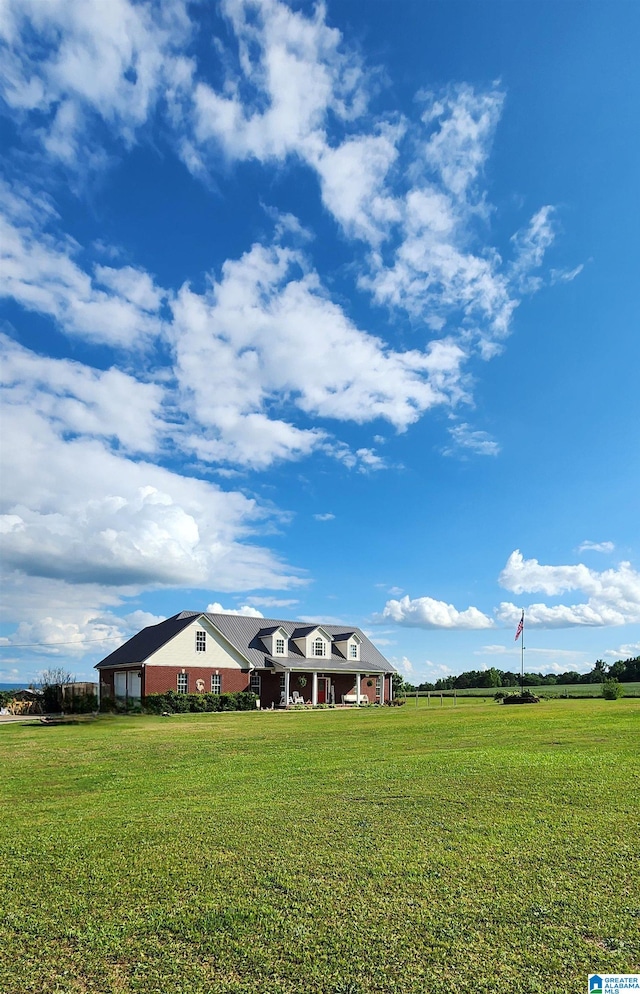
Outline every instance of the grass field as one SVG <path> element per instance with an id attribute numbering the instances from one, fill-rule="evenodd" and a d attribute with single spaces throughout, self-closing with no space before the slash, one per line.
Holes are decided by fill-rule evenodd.
<path id="1" fill-rule="evenodd" d="M 114 718 L 70 726 L 8 725 L 0 727 L 2 769 L 0 990 L 4 994 L 114 992 L 121 994 L 374 994 L 468 994 L 562 994 L 585 991 L 587 973 L 640 971 L 640 889 L 638 852 L 640 703 L 623 701 L 549 701 L 533 707 L 468 706 L 289 713 L 253 713 Z"/>
<path id="2" fill-rule="evenodd" d="M 561 684 L 549 686 L 539 686 L 525 687 L 525 691 L 529 691 L 536 695 L 542 695 L 548 697 L 569 697 L 580 698 L 601 697 L 602 689 L 602 683 L 595 684 Z M 502 687 L 500 688 L 479 688 L 459 689 L 455 691 L 455 696 L 459 698 L 466 697 L 474 697 L 486 699 L 493 699 L 496 692 L 500 690 L 506 693 L 520 693 L 520 687 Z M 633 697 L 640 698 L 640 682 L 628 682 L 622 684 L 625 697 Z M 441 691 L 431 691 L 431 701 L 439 701 Z M 453 689 L 441 692 L 445 698 L 454 696 Z M 427 691 L 418 691 L 418 697 L 427 697 Z M 407 700 L 415 699 L 415 694 L 408 693 Z"/>

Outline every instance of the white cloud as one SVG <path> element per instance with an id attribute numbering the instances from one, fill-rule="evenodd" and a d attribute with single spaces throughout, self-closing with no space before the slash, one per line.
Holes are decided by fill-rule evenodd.
<path id="1" fill-rule="evenodd" d="M 183 406 L 200 426 L 198 431 L 181 439 L 204 460 L 229 460 L 263 469 L 277 458 L 296 458 L 319 449 L 366 470 L 378 469 L 384 461 L 366 446 L 352 453 L 317 427 L 300 428 L 270 413 L 276 402 L 285 400 L 304 416 L 365 423 L 383 417 L 401 431 L 436 404 L 453 404 L 461 395 L 461 368 L 465 352 L 451 340 L 431 341 L 425 350 L 394 351 L 379 339 L 357 328 L 338 305 L 330 299 L 301 251 L 276 244 L 269 247 L 256 244 L 238 260 L 227 260 L 220 277 L 204 295 L 183 286 L 172 306 L 174 318 L 171 330 Z"/>
<path id="2" fill-rule="evenodd" d="M 592 551 L 605 553 L 609 553 L 613 551 L 615 547 L 613 542 L 609 541 L 599 542 L 593 542 L 585 539 L 578 548 L 578 552 L 588 551 Z"/>
<path id="3" fill-rule="evenodd" d="M 424 663 L 420 670 L 420 674 L 416 678 L 421 682 L 426 679 L 429 682 L 434 682 L 438 680 L 454 674 L 454 670 L 447 664 L 440 664 L 427 659 Z"/>
<path id="4" fill-rule="evenodd" d="M 455 404 L 470 398 L 462 367 L 476 338 L 486 358 L 507 330 L 516 301 L 497 251 L 480 247 L 475 225 L 488 217 L 480 181 L 505 96 L 496 85 L 482 92 L 463 84 L 439 94 L 422 94 L 423 117 L 419 126 L 396 116 L 374 121 L 367 111 L 371 82 L 360 57 L 327 22 L 323 5 L 306 14 L 276 0 L 228 0 L 221 6 L 238 44 L 235 69 L 228 49 L 217 43 L 224 82 L 219 91 L 202 79 L 196 84 L 197 65 L 179 54 L 193 30 L 182 2 L 159 8 L 116 0 L 109 10 L 53 0 L 48 4 L 11 4 L 5 26 L 14 50 L 8 100 L 11 107 L 50 115 L 44 141 L 62 159 L 75 158 L 78 138 L 98 116 L 126 143 L 132 143 L 163 93 L 180 148 L 188 149 L 197 172 L 219 162 L 220 146 L 230 158 L 255 158 L 267 163 L 294 155 L 317 172 L 324 203 L 348 236 L 362 239 L 371 249 L 367 272 L 360 281 L 378 301 L 405 308 L 435 332 L 453 320 L 456 331 L 415 350 L 397 352 L 356 327 L 324 290 L 315 271 L 298 250 L 255 245 L 238 260 L 229 260 L 204 295 L 184 286 L 175 303 L 173 328 L 163 327 L 160 308 L 172 300 L 143 269 L 97 266 L 88 274 L 72 260 L 79 246 L 44 233 L 22 216 L 6 228 L 5 292 L 25 307 L 52 316 L 67 334 L 136 349 L 168 332 L 174 344 L 181 401 L 195 428 L 181 433 L 180 444 L 203 462 L 229 462 L 264 469 L 275 460 L 300 458 L 321 450 L 364 472 L 384 468 L 384 460 L 366 445 L 352 452 L 317 426 L 292 423 L 291 404 L 305 417 L 365 422 L 383 417 L 401 431 L 436 404 Z M 516 242 L 518 279 L 539 262 L 549 238 L 549 208 L 543 208 Z M 456 446 L 483 454 L 495 454 L 498 445 L 483 433 L 459 426 Z M 45 56 L 25 43 L 31 26 L 60 43 Z M 308 362 L 315 362 L 318 376 L 308 377 Z"/>
<path id="5" fill-rule="evenodd" d="M 206 612 L 214 614 L 225 614 L 248 617 L 254 617 L 261 618 L 265 616 L 254 607 L 247 604 L 236 609 L 232 608 L 225 608 L 218 602 L 210 603 L 206 608 Z"/>
<path id="6" fill-rule="evenodd" d="M 6 594 L 2 620 L 18 624 L 13 633 L 3 640 L 3 645 L 29 649 L 28 659 L 34 656 L 71 658 L 70 667 L 74 672 L 79 660 L 87 656 L 98 658 L 105 656 L 144 627 L 161 622 L 164 618 L 138 609 L 120 617 L 114 614 L 112 608 L 122 605 L 121 597 L 96 585 L 86 584 L 68 585 L 63 581 L 28 576 L 14 572 L 5 586 Z M 32 669 L 26 675 L 28 679 L 36 678 L 41 662 L 31 662 Z M 95 675 L 85 669 L 84 675 L 93 680 Z"/>
<path id="7" fill-rule="evenodd" d="M 442 95 L 422 94 L 427 104 L 422 120 L 426 130 L 421 134 L 410 128 L 412 154 L 405 163 L 405 180 L 410 181 L 405 193 L 396 195 L 395 216 L 389 215 L 390 221 L 400 220 L 388 233 L 393 235 L 392 263 L 385 261 L 390 253 L 371 252 L 368 275 L 361 277 L 361 285 L 371 291 L 377 301 L 402 308 L 423 319 L 433 330 L 441 330 L 449 320 L 462 323 L 466 337 L 477 341 L 485 358 L 491 357 L 510 328 L 511 317 L 518 302 L 515 292 L 531 266 L 539 266 L 545 241 L 542 220 L 550 208 L 542 208 L 516 243 L 516 262 L 505 268 L 498 252 L 486 246 L 488 208 L 479 184 L 505 96 L 496 86 L 483 92 L 464 85 L 446 90 Z"/>
<path id="8" fill-rule="evenodd" d="M 583 564 L 554 566 L 541 565 L 536 559 L 525 560 L 517 549 L 511 555 L 500 577 L 501 586 L 518 594 L 536 592 L 542 592 L 550 596 L 556 596 L 572 590 L 580 590 L 589 596 L 587 602 L 570 605 L 548 605 L 541 603 L 531 604 L 526 609 L 526 624 L 530 626 L 552 628 L 579 626 L 606 626 L 640 622 L 640 574 L 627 562 L 620 563 L 618 568 L 599 572 L 590 569 Z M 502 602 L 497 611 L 498 619 L 506 624 L 517 624 L 522 608 L 508 602 Z"/>
<path id="9" fill-rule="evenodd" d="M 542 264 L 546 252 L 555 239 L 554 210 L 551 206 L 547 205 L 538 210 L 526 228 L 518 232 L 511 238 L 515 248 L 515 256 L 512 266 L 512 272 L 522 292 L 534 292 L 541 288 L 542 282 L 541 277 L 532 275 L 532 271 L 538 269 Z"/>
<path id="10" fill-rule="evenodd" d="M 66 438 L 63 428 L 39 413 L 36 405 L 14 405 L 5 416 L 6 440 L 2 451 L 4 488 L 2 510 L 6 527 L 3 542 L 5 565 L 38 576 L 118 587 L 172 586 L 205 587 L 231 591 L 261 587 L 287 588 L 300 579 L 266 549 L 245 540 L 272 514 L 241 493 L 221 491 L 216 485 L 177 474 L 147 462 L 134 462 L 119 452 L 109 451 L 100 440 L 83 437 Z"/>
<path id="11" fill-rule="evenodd" d="M 463 84 L 438 93 L 421 92 L 418 97 L 426 104 L 421 120 L 432 131 L 423 148 L 424 159 L 427 167 L 439 177 L 443 185 L 458 201 L 467 198 L 478 199 L 473 188 L 483 169 L 504 102 L 504 95 L 496 86 L 483 93 Z"/>
<path id="12" fill-rule="evenodd" d="M 125 636 L 118 624 L 118 619 L 113 619 L 90 617 L 85 614 L 84 618 L 76 615 L 74 621 L 67 621 L 49 616 L 41 617 L 32 622 L 21 622 L 9 640 L 9 644 L 19 647 L 27 647 L 33 652 L 46 656 L 71 657 L 76 658 L 97 650 L 102 655 L 109 653 L 125 640 Z"/>
<path id="13" fill-rule="evenodd" d="M 157 5 L 131 3 L 126 0 L 111 0 L 107 3 L 87 4 L 80 0 L 47 0 L 46 4 L 32 0 L 7 0 L 0 23 L 0 36 L 6 42 L 4 83 L 1 94 L 17 116 L 33 113 L 34 135 L 39 137 L 49 156 L 59 159 L 73 170 L 104 163 L 106 157 L 94 133 L 100 120 L 127 146 L 135 140 L 136 134 L 153 112 L 161 95 L 170 102 L 190 81 L 192 65 L 179 51 L 189 38 L 191 26 L 182 0 Z"/>
<path id="14" fill-rule="evenodd" d="M 640 642 L 622 644 L 618 649 L 610 649 L 605 651 L 604 655 L 616 659 L 635 658 L 640 655 Z"/>
<path id="15" fill-rule="evenodd" d="M 459 452 L 470 452 L 478 455 L 497 456 L 500 451 L 500 446 L 486 431 L 473 429 L 468 423 L 460 423 L 448 429 L 454 446 L 443 449 L 443 454 L 449 456 Z"/>
<path id="16" fill-rule="evenodd" d="M 329 615 L 301 615 L 296 619 L 307 624 L 315 624 L 320 625 L 325 624 L 338 625 L 342 625 L 346 624 L 343 618 Z"/>
<path id="17" fill-rule="evenodd" d="M 292 153 L 307 154 L 323 143 L 328 114 L 344 122 L 363 110 L 362 68 L 358 59 L 341 45 L 341 33 L 325 24 L 325 7 L 319 4 L 310 17 L 276 0 L 225 0 L 222 6 L 235 35 L 239 48 L 237 70 L 228 67 L 223 88 L 219 93 L 206 83 L 199 83 L 194 94 L 194 135 L 199 145 L 213 141 L 232 158 L 281 159 Z M 254 98 L 247 98 L 247 90 L 253 91 Z"/>
<path id="18" fill-rule="evenodd" d="M 294 606 L 300 602 L 296 599 L 286 599 L 267 596 L 250 596 L 246 598 L 247 604 L 260 607 L 271 608 L 275 607 L 280 608 L 286 608 Z"/>
<path id="19" fill-rule="evenodd" d="M 232 160 L 254 158 L 266 164 L 294 157 L 316 172 L 324 204 L 348 237 L 361 239 L 372 249 L 367 270 L 359 282 L 380 302 L 405 309 L 434 331 L 460 319 L 487 359 L 498 349 L 518 302 L 513 292 L 537 288 L 528 271 L 539 266 L 553 235 L 550 206 L 539 209 L 525 230 L 514 237 L 515 260 L 505 268 L 497 251 L 486 245 L 486 226 L 490 211 L 480 184 L 505 99 L 497 84 L 482 90 L 463 84 L 435 93 L 419 93 L 422 112 L 420 123 L 394 114 L 375 118 L 368 110 L 375 75 L 365 69 L 362 58 L 327 21 L 326 8 L 320 3 L 312 11 L 296 10 L 278 0 L 226 0 L 221 6 L 237 45 L 236 53 L 216 39 L 217 68 L 223 78 L 217 90 L 193 59 L 182 54 L 194 31 L 185 2 L 157 5 L 118 1 L 90 6 L 77 0 L 8 3 L 3 29 L 10 49 L 5 97 L 13 112 L 38 114 L 41 136 L 49 154 L 81 169 L 108 158 L 95 137 L 97 119 L 127 146 L 136 140 L 143 124 L 159 111 L 166 113 L 176 146 L 188 167 L 199 176 L 220 168 L 220 149 Z M 48 51 L 31 44 L 33 30 L 52 44 Z M 91 326 L 91 315 L 81 313 L 77 319 Z M 307 440 L 297 437 L 294 444 L 304 447 Z M 81 311 L 88 310 L 81 294 Z"/>
<path id="20" fill-rule="evenodd" d="M 335 148 L 323 144 L 318 152 L 309 156 L 309 162 L 316 168 L 320 181 L 323 202 L 348 236 L 357 238 L 378 247 L 388 234 L 390 228 L 402 220 L 402 205 L 386 185 L 387 175 L 399 156 L 397 145 L 405 128 L 398 126 L 380 125 L 378 134 L 367 134 L 347 138 Z"/>
<path id="21" fill-rule="evenodd" d="M 453 605 L 427 597 L 411 599 L 406 594 L 401 600 L 388 600 L 382 612 L 376 619 L 383 623 L 390 621 L 403 626 L 433 629 L 481 629 L 493 627 L 494 621 L 473 606 L 459 612 Z"/>
<path id="22" fill-rule="evenodd" d="M 269 247 L 256 245 L 239 259 L 226 261 L 220 278 L 202 295 L 185 286 L 173 302 L 173 323 L 162 322 L 158 313 L 168 297 L 143 269 L 96 266 L 92 278 L 70 258 L 80 250 L 67 239 L 46 236 L 33 217 L 27 227 L 24 199 L 5 189 L 5 201 L 23 221 L 21 229 L 7 221 L 4 276 L 0 292 L 28 308 L 53 317 L 67 334 L 137 349 L 167 335 L 175 347 L 180 409 L 191 418 L 192 430 L 172 422 L 173 435 L 202 462 L 235 462 L 262 470 L 278 459 L 296 459 L 318 450 L 364 472 L 382 469 L 386 463 L 373 449 L 363 446 L 353 451 L 320 428 L 299 426 L 276 414 L 293 403 L 299 417 L 320 417 L 364 423 L 383 416 L 401 431 L 434 405 L 455 403 L 461 396 L 463 350 L 450 340 L 432 341 L 424 351 L 395 352 L 379 339 L 359 330 L 329 297 L 302 252 L 277 243 Z M 134 434 L 145 452 L 154 446 L 161 427 L 159 405 L 173 403 L 171 376 L 165 369 L 167 387 L 135 385 L 133 378 L 112 370 L 101 374 L 70 363 L 50 362 L 48 367 L 61 381 L 64 395 L 71 376 L 84 397 L 94 384 L 111 410 L 100 410 L 98 403 L 75 405 L 105 433 L 120 423 L 120 438 Z M 129 391 L 150 409 L 137 418 L 117 394 Z M 55 404 L 50 398 L 51 414 L 73 416 L 74 400 L 63 395 Z M 35 367 L 36 360 L 23 350 L 20 362 Z M 314 376 L 309 378 L 309 363 L 314 363 Z"/>
<path id="23" fill-rule="evenodd" d="M 399 658 L 393 656 L 390 661 L 395 668 L 397 670 L 404 676 L 408 678 L 412 677 L 414 673 L 414 668 L 410 658 L 403 656 Z"/>
<path id="24" fill-rule="evenodd" d="M 552 207 L 540 208 L 523 231 L 514 236 L 514 261 L 505 267 L 497 251 L 485 246 L 489 209 L 480 183 L 504 102 L 504 94 L 496 84 L 483 91 L 464 84 L 435 93 L 419 93 L 423 111 L 420 124 L 395 115 L 374 119 L 367 109 L 374 87 L 359 55 L 346 47 L 339 31 L 327 25 L 325 8 L 319 4 L 311 16 L 272 0 L 257 5 L 248 0 L 227 0 L 223 7 L 239 47 L 234 69 L 227 56 L 224 82 L 218 91 L 205 81 L 198 84 L 185 112 L 193 125 L 193 136 L 187 143 L 189 164 L 199 174 L 207 161 L 216 169 L 221 147 L 230 159 L 254 158 L 264 163 L 295 157 L 316 172 L 323 202 L 347 237 L 359 239 L 371 248 L 367 272 L 360 275 L 360 286 L 370 291 L 378 302 L 405 309 L 433 330 L 441 330 L 448 320 L 464 320 L 466 334 L 477 339 L 484 356 L 490 357 L 508 332 L 518 293 L 537 288 L 529 271 L 540 266 L 544 252 L 553 240 Z"/>
<path id="25" fill-rule="evenodd" d="M 52 317 L 66 334 L 137 351 L 163 332 L 159 312 L 166 293 L 155 286 L 149 274 L 129 266 L 119 270 L 96 265 L 93 277 L 73 261 L 73 256 L 79 254 L 80 248 L 72 239 L 46 234 L 41 225 L 47 218 L 20 203 L 23 197 L 3 186 L 0 191 L 4 216 L 0 215 L 0 296 L 12 298 L 25 308 Z"/>
<path id="26" fill-rule="evenodd" d="M 321 522 L 325 522 L 330 521 L 335 519 L 335 514 L 328 512 L 326 513 L 322 513 L 314 514 L 314 519 Z"/>
<path id="27" fill-rule="evenodd" d="M 161 386 L 141 382 L 115 368 L 104 371 L 93 369 L 74 361 L 37 356 L 0 333 L 0 351 L 2 355 L 0 377 L 5 405 L 37 412 L 61 435 L 75 434 L 116 440 L 125 452 L 155 453 L 159 445 L 159 437 L 166 429 L 160 415 L 163 392 Z"/>
<path id="28" fill-rule="evenodd" d="M 525 560 L 518 549 L 511 554 L 499 578 L 501 586 L 518 594 L 541 592 L 552 598 L 573 590 L 581 590 L 589 598 L 584 602 L 571 605 L 536 603 L 525 606 L 525 627 L 554 629 L 580 626 L 599 627 L 640 622 L 640 574 L 624 561 L 615 569 L 598 572 L 583 565 L 552 566 L 542 565 L 535 559 Z M 492 628 L 496 622 L 515 629 L 521 618 L 522 606 L 503 600 L 495 610 L 495 621 L 473 606 L 461 612 L 452 605 L 429 597 L 410 598 L 407 594 L 403 598 L 388 600 L 382 612 L 373 618 L 377 623 L 392 621 L 400 625 L 428 628 L 473 629 Z"/>
<path id="29" fill-rule="evenodd" d="M 584 264 L 580 264 L 571 270 L 560 270 L 552 268 L 550 271 L 550 279 L 553 284 L 560 282 L 561 283 L 571 282 L 584 270 Z"/>

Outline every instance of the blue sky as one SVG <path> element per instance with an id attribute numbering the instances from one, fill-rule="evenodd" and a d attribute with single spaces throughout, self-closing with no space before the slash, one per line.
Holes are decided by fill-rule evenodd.
<path id="1" fill-rule="evenodd" d="M 640 653 L 638 303 L 640 8 L 632 3 L 339 2 L 322 5 L 226 0 L 220 4 L 9 2 L 0 18 L 2 93 L 1 271 L 3 600 L 0 681 L 32 680 L 42 668 L 63 664 L 79 676 L 139 628 L 184 609 L 229 610 L 360 625 L 408 678 L 420 681 L 467 669 L 520 667 L 514 628 L 526 609 L 527 669 L 561 672 Z"/>

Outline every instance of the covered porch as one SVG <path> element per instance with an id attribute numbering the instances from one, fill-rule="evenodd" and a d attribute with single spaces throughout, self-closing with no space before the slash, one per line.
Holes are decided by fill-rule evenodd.
<path id="1" fill-rule="evenodd" d="M 274 669 L 279 681 L 279 701 L 277 706 L 284 708 L 302 706 L 316 707 L 320 705 L 345 706 L 359 706 L 363 704 L 385 703 L 391 699 L 391 675 L 379 672 L 371 673 L 362 667 L 349 669 L 325 663 L 322 669 L 314 669 L 308 666 L 288 665 L 283 661 L 274 661 Z"/>

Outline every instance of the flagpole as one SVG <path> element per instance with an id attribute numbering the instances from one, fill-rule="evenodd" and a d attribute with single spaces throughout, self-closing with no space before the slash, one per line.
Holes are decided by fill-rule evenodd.
<path id="1" fill-rule="evenodd" d="M 524 645 L 525 637 L 524 633 L 525 629 L 524 622 L 524 608 L 522 614 L 522 621 L 521 644 L 521 694 L 524 695 Z"/>

